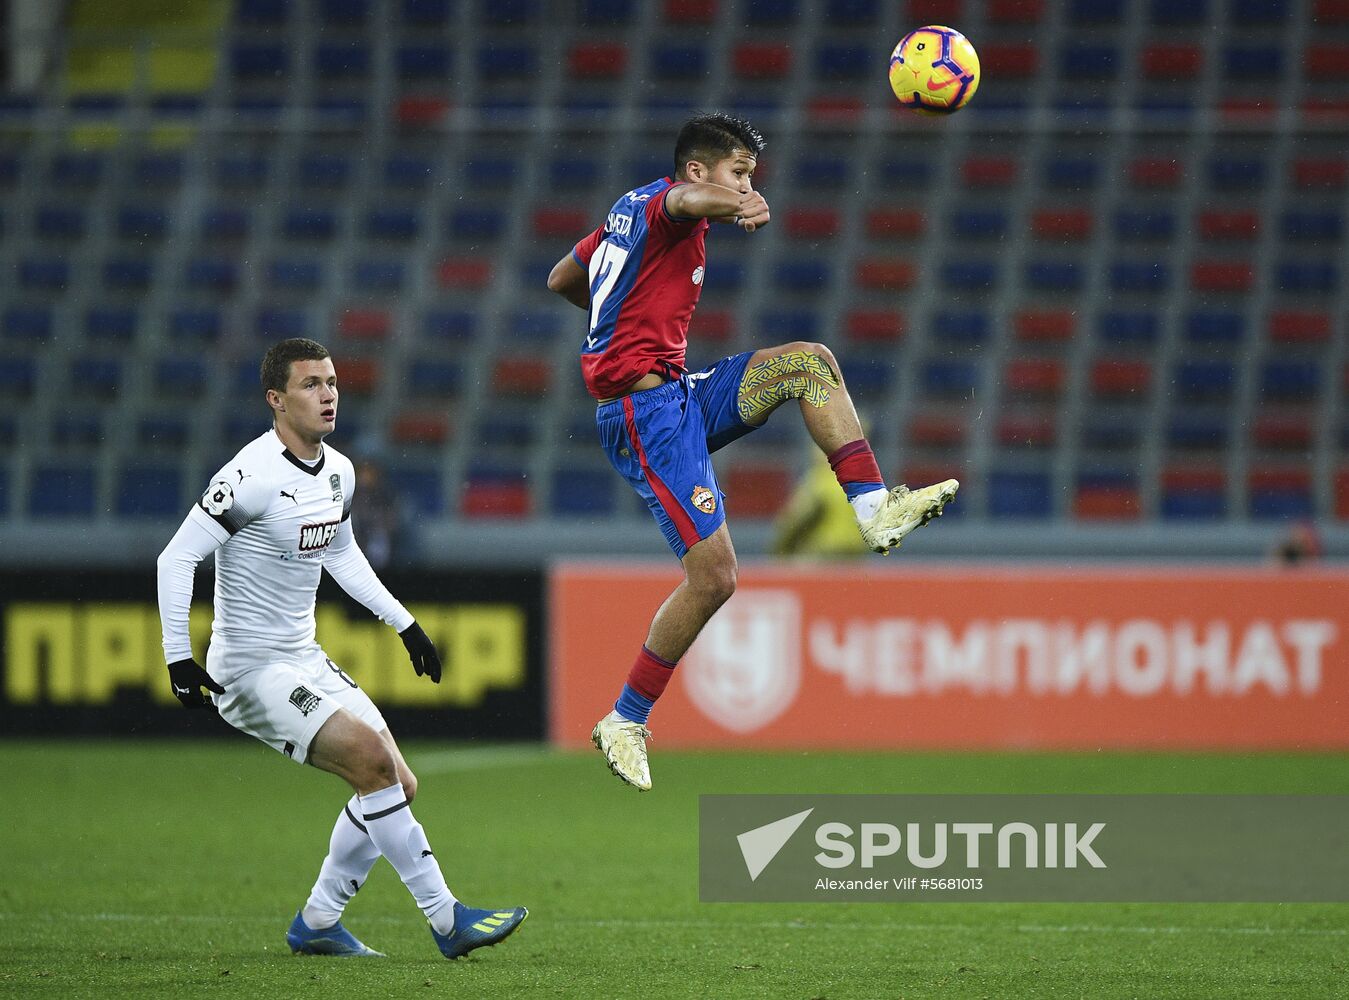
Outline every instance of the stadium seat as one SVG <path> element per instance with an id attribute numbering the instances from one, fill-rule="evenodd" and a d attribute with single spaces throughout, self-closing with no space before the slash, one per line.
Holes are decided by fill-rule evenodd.
<path id="1" fill-rule="evenodd" d="M 1336 291 L 1339 280 L 1339 273 L 1336 264 L 1330 261 L 1311 260 L 1303 262 L 1286 261 L 1278 265 L 1276 271 L 1276 280 L 1279 290 L 1289 293 L 1326 294 Z"/>
<path id="2" fill-rule="evenodd" d="M 135 337 L 138 325 L 136 308 L 128 306 L 95 306 L 86 310 L 84 317 L 84 333 L 89 340 L 125 343 L 132 341 Z"/>
<path id="3" fill-rule="evenodd" d="M 867 235 L 873 239 L 915 239 L 921 237 L 926 230 L 926 217 L 920 210 L 910 209 L 873 209 L 867 212 L 866 221 Z"/>
<path id="4" fill-rule="evenodd" d="M 359 292 L 392 294 L 402 290 L 405 280 L 405 266 L 401 260 L 375 259 L 362 259 L 355 262 L 352 268 L 350 287 Z"/>
<path id="5" fill-rule="evenodd" d="M 1134 186 L 1142 188 L 1176 188 L 1184 178 L 1184 166 L 1179 160 L 1153 157 L 1135 160 L 1130 164 L 1129 171 L 1130 180 Z"/>
<path id="6" fill-rule="evenodd" d="M 1060 52 L 1059 75 L 1063 78 L 1071 80 L 1105 80 L 1115 78 L 1119 68 L 1119 54 L 1114 45 L 1107 43 L 1070 43 Z"/>
<path id="7" fill-rule="evenodd" d="M 100 183 L 104 175 L 106 161 L 101 153 L 95 151 L 58 153 L 51 161 L 48 175 L 50 181 L 60 188 L 93 188 Z"/>
<path id="8" fill-rule="evenodd" d="M 1304 451 L 1312 446 L 1314 438 L 1313 419 L 1310 413 L 1301 410 L 1264 412 L 1257 415 L 1251 430 L 1251 441 L 1265 450 Z"/>
<path id="9" fill-rule="evenodd" d="M 521 478 L 518 482 L 496 479 L 470 479 L 465 488 L 461 505 L 461 513 L 468 519 L 483 519 L 498 518 L 517 519 L 526 517 L 531 513 L 532 505 L 528 486 Z"/>
<path id="10" fill-rule="evenodd" d="M 385 184 L 392 189 L 408 192 L 423 190 L 430 182 L 435 172 L 435 162 L 429 158 L 410 154 L 396 153 L 385 159 L 383 167 L 383 179 Z"/>
<path id="11" fill-rule="evenodd" d="M 1112 289 L 1117 292 L 1158 293 L 1166 291 L 1170 284 L 1170 271 L 1167 262 L 1148 262 L 1134 261 L 1116 263 L 1110 267 L 1110 279 Z"/>
<path id="12" fill-rule="evenodd" d="M 1174 384 L 1183 398 L 1194 400 L 1216 400 L 1229 398 L 1235 389 L 1236 373 L 1234 364 L 1223 361 L 1190 361 L 1177 364 L 1174 375 Z"/>
<path id="13" fill-rule="evenodd" d="M 1293 402 L 1314 400 L 1318 394 L 1321 382 L 1321 365 L 1313 361 L 1280 360 L 1267 362 L 1262 367 L 1260 375 L 1260 392 L 1263 399 Z"/>
<path id="14" fill-rule="evenodd" d="M 915 282 L 917 275 L 916 265 L 910 260 L 902 258 L 892 259 L 871 258 L 859 261 L 854 274 L 855 284 L 860 288 L 879 291 L 901 291 L 911 287 Z"/>
<path id="15" fill-rule="evenodd" d="M 77 207 L 45 205 L 38 208 L 35 213 L 33 225 L 34 235 L 43 240 L 58 241 L 77 241 L 84 238 L 88 229 L 84 212 Z"/>
<path id="16" fill-rule="evenodd" d="M 1101 314 L 1098 319 L 1098 331 L 1102 339 L 1114 344 L 1123 345 L 1153 345 L 1159 340 L 1161 328 L 1159 318 L 1155 313 L 1138 311 L 1119 311 L 1111 310 Z"/>
<path id="17" fill-rule="evenodd" d="M 1215 293 L 1228 292 L 1247 292 L 1253 287 L 1255 276 L 1253 265 L 1244 261 L 1199 261 L 1192 265 L 1190 285 L 1195 291 Z"/>
<path id="18" fill-rule="evenodd" d="M 1176 231 L 1176 221 L 1174 213 L 1166 210 L 1147 210 L 1121 209 L 1114 214 L 1114 234 L 1119 241 L 1168 241 L 1174 238 Z"/>
<path id="19" fill-rule="evenodd" d="M 922 366 L 920 373 L 922 387 L 929 394 L 936 397 L 951 398 L 968 397 L 977 390 L 980 381 L 978 364 L 972 362 L 958 361 L 929 361 Z"/>
<path id="20" fill-rule="evenodd" d="M 1077 263 L 1069 261 L 1032 261 L 1025 268 L 1025 287 L 1037 292 L 1073 292 L 1081 290 L 1084 282 L 1084 276 L 1081 268 Z"/>
<path id="21" fill-rule="evenodd" d="M 422 330 L 427 338 L 434 340 L 463 341 L 472 340 L 478 333 L 478 315 L 470 310 L 463 309 L 433 308 L 425 314 Z"/>
<path id="22" fill-rule="evenodd" d="M 550 508 L 552 513 L 564 517 L 586 517 L 609 516 L 615 514 L 618 479 L 609 469 L 559 468 L 552 471 L 550 487 Z"/>
<path id="23" fill-rule="evenodd" d="M 992 289 L 996 285 L 998 276 L 998 267 L 995 261 L 968 260 L 949 261 L 941 266 L 940 273 L 943 285 L 948 289 L 959 292 L 972 292 Z"/>
<path id="24" fill-rule="evenodd" d="M 1008 217 L 1006 212 L 998 209 L 958 209 L 950 216 L 950 227 L 952 235 L 958 238 L 970 240 L 997 239 L 1005 236 L 1008 228 Z"/>
<path id="25" fill-rule="evenodd" d="M 1035 236 L 1041 239 L 1068 242 L 1082 241 L 1090 237 L 1093 226 L 1093 220 L 1089 211 L 1076 209 L 1070 210 L 1040 209 L 1033 212 L 1031 228 Z"/>
<path id="26" fill-rule="evenodd" d="M 259 43 L 237 42 L 233 45 L 230 55 L 231 72 L 234 77 L 245 80 L 266 79 L 279 82 L 288 76 L 290 68 L 289 50 L 285 45 L 278 43 Z"/>
<path id="27" fill-rule="evenodd" d="M 1128 451 L 1138 448 L 1142 437 L 1142 430 L 1135 414 L 1117 414 L 1093 411 L 1086 417 L 1081 433 L 1081 443 L 1084 448 L 1099 451 Z"/>
<path id="28" fill-rule="evenodd" d="M 382 207 L 372 209 L 367 212 L 364 219 L 364 231 L 367 238 L 395 242 L 403 242 L 417 238 L 420 228 L 420 221 L 416 211 L 412 208 Z"/>
<path id="29" fill-rule="evenodd" d="M 737 517 L 756 518 L 772 518 L 778 514 L 791 496 L 792 484 L 788 470 L 780 464 L 770 465 L 737 464 L 731 466 L 723 480 L 727 509 Z"/>
<path id="30" fill-rule="evenodd" d="M 52 332 L 52 314 L 47 306 L 27 306 L 13 305 L 6 308 L 0 329 L 6 341 L 24 341 L 32 343 L 39 343 L 50 339 Z"/>
<path id="31" fill-rule="evenodd" d="M 1272 341 L 1284 343 L 1323 343 L 1329 340 L 1332 334 L 1332 318 L 1324 313 L 1304 311 L 1281 311 L 1271 314 L 1269 321 L 1269 331 Z"/>
<path id="32" fill-rule="evenodd" d="M 1298 158 L 1293 161 L 1292 170 L 1293 181 L 1298 188 L 1307 189 L 1321 188 L 1334 189 L 1342 189 L 1349 185 L 1349 159 L 1341 158 L 1316 159 L 1312 158 Z"/>
<path id="33" fill-rule="evenodd" d="M 1191 343 L 1235 346 L 1240 344 L 1246 337 L 1246 315 L 1241 312 L 1212 310 L 1194 310 L 1185 317 L 1184 331 L 1185 339 Z"/>
<path id="34" fill-rule="evenodd" d="M 1052 414 L 1027 414 L 1014 412 L 1005 412 L 998 418 L 996 432 L 999 445 L 1008 449 L 1027 449 L 1052 448 L 1057 442 L 1058 422 Z"/>
<path id="35" fill-rule="evenodd" d="M 270 289 L 282 291 L 313 292 L 320 288 L 323 282 L 323 267 L 320 260 L 312 258 L 288 258 L 270 261 L 266 267 L 267 284 Z"/>
<path id="36" fill-rule="evenodd" d="M 70 264 L 66 259 L 57 257 L 47 257 L 37 258 L 25 257 L 20 260 L 18 266 L 19 287 L 35 291 L 58 292 L 66 289 L 70 276 Z"/>
<path id="37" fill-rule="evenodd" d="M 254 330 L 259 339 L 272 341 L 286 338 L 307 336 L 309 332 L 308 311 L 301 309 L 270 306 L 259 309 L 254 319 Z"/>
<path id="38" fill-rule="evenodd" d="M 487 287 L 492 281 L 493 270 L 490 261 L 473 258 L 447 258 L 438 263 L 436 275 L 438 285 L 443 288 L 449 288 L 471 290 L 480 290 Z"/>
<path id="39" fill-rule="evenodd" d="M 838 235 L 841 227 L 841 218 L 837 209 L 829 207 L 822 208 L 795 208 L 787 210 L 784 222 L 784 229 L 788 236 L 794 239 L 809 240 L 832 239 Z"/>
<path id="40" fill-rule="evenodd" d="M 709 64 L 707 49 L 701 45 L 687 45 L 666 43 L 653 46 L 650 53 L 649 65 L 652 73 L 656 78 L 665 80 L 701 78 L 707 74 Z"/>
<path id="41" fill-rule="evenodd" d="M 1061 342 L 1071 340 L 1075 334 L 1077 322 L 1076 313 L 1070 310 L 1023 310 L 1014 317 L 1014 331 L 1017 339 L 1024 342 Z"/>
<path id="42" fill-rule="evenodd" d="M 1148 362 L 1107 359 L 1094 362 L 1090 376 L 1092 390 L 1097 396 L 1124 398 L 1131 397 L 1138 398 L 1147 393 L 1152 377 L 1152 367 Z"/>
<path id="43" fill-rule="evenodd" d="M 1016 160 L 1006 157 L 970 157 L 962 164 L 961 173 L 963 181 L 967 186 L 982 188 L 1005 188 L 1015 184 L 1018 174 L 1018 165 Z"/>
<path id="44" fill-rule="evenodd" d="M 1254 520 L 1273 520 L 1304 519 L 1313 516 L 1314 512 L 1310 472 L 1304 467 L 1285 468 L 1279 467 L 1258 467 L 1251 470 L 1247 481 L 1249 512 Z"/>
<path id="45" fill-rule="evenodd" d="M 442 399 L 455 396 L 461 388 L 463 377 L 461 366 L 453 362 L 440 360 L 423 359 L 413 361 L 408 367 L 403 383 L 414 397 Z"/>
<path id="46" fill-rule="evenodd" d="M 31 472 L 27 509 L 29 516 L 35 519 L 74 517 L 87 518 L 93 515 L 96 501 L 94 471 L 84 465 L 73 466 L 41 465 Z"/>
<path id="47" fill-rule="evenodd" d="M 773 284 L 783 294 L 817 292 L 826 288 L 830 279 L 830 268 L 825 261 L 814 259 L 791 259 L 780 261 L 773 269 Z"/>
<path id="48" fill-rule="evenodd" d="M 310 208 L 291 208 L 284 213 L 281 231 L 287 239 L 301 241 L 329 241 L 335 236 L 337 229 L 337 217 L 335 212 L 324 209 Z"/>
<path id="49" fill-rule="evenodd" d="M 158 466 L 132 465 L 121 470 L 117 480 L 115 508 L 118 516 L 174 519 L 182 516 L 183 508 L 181 493 L 181 470 L 176 466 Z"/>
<path id="50" fill-rule="evenodd" d="M 815 49 L 814 70 L 816 80 L 824 81 L 850 81 L 863 79 L 873 68 L 873 54 L 871 48 L 865 45 L 847 44 L 821 44 Z M 986 54 L 981 65 L 987 65 Z"/>
<path id="51" fill-rule="evenodd" d="M 1303 62 L 1307 78 L 1314 80 L 1329 80 L 1340 81 L 1349 79 L 1349 44 L 1341 43 L 1320 43 L 1307 45 Z"/>
<path id="52" fill-rule="evenodd" d="M 502 396 L 530 399 L 536 399 L 548 392 L 552 382 L 552 369 L 549 363 L 541 359 L 525 357 L 499 358 L 492 368 L 492 389 Z"/>
<path id="53" fill-rule="evenodd" d="M 883 359 L 860 357 L 854 355 L 840 360 L 843 376 L 851 391 L 862 399 L 885 398 L 894 376 L 895 370 L 892 363 Z"/>
<path id="54" fill-rule="evenodd" d="M 794 309 L 776 308 L 765 311 L 759 318 L 759 324 L 761 335 L 766 342 L 807 341 L 818 341 L 823 337 L 823 333 L 819 314 L 810 309 Z"/>
<path id="55" fill-rule="evenodd" d="M 1334 513 L 1336 518 L 1340 520 L 1349 520 L 1349 469 L 1340 469 L 1334 476 Z"/>
<path id="56" fill-rule="evenodd" d="M 1335 242 L 1342 239 L 1344 230 L 1342 217 L 1338 212 L 1330 211 L 1294 210 L 1285 212 L 1281 220 L 1281 234 L 1286 241 L 1298 241 Z"/>
<path id="57" fill-rule="evenodd" d="M 1065 387 L 1067 376 L 1063 362 L 1053 359 L 1014 359 L 1008 363 L 1005 373 L 1005 383 L 1008 390 L 1015 395 L 1039 398 L 1056 398 Z"/>
<path id="58" fill-rule="evenodd" d="M 1164 520 L 1210 520 L 1226 517 L 1226 477 L 1222 469 L 1187 465 L 1164 469 L 1160 478 L 1161 493 L 1160 514 Z"/>
<path id="59" fill-rule="evenodd" d="M 393 419 L 389 426 L 389 439 L 393 444 L 412 445 L 439 446 L 444 444 L 450 439 L 451 431 L 448 417 L 444 412 L 428 411 L 409 411 L 400 414 Z"/>
<path id="60" fill-rule="evenodd" d="M 206 342 L 213 342 L 219 339 L 223 326 L 223 321 L 219 311 L 208 307 L 180 306 L 170 310 L 168 318 L 168 327 L 170 338 L 176 341 L 191 340 Z"/>
<path id="61" fill-rule="evenodd" d="M 155 367 L 155 386 L 157 393 L 167 396 L 196 397 L 207 387 L 210 379 L 206 363 L 198 357 L 170 357 L 159 360 Z"/>
<path id="62" fill-rule="evenodd" d="M 1252 211 L 1238 211 L 1206 210 L 1197 215 L 1197 230 L 1205 240 L 1224 241 L 1253 240 L 1259 235 L 1259 214 Z"/>
<path id="63" fill-rule="evenodd" d="M 386 478 L 390 490 L 408 504 L 416 514 L 428 516 L 442 515 L 447 507 L 443 489 L 441 471 L 434 467 L 419 467 L 396 464 L 387 469 Z"/>
<path id="64" fill-rule="evenodd" d="M 692 341 L 725 343 L 733 338 L 736 326 L 734 312 L 728 309 L 700 308 L 695 311 L 690 325 L 689 336 Z"/>
<path id="65" fill-rule="evenodd" d="M 11 400 L 25 400 L 31 397 L 37 381 L 37 363 L 30 358 L 0 356 L 0 398 Z"/>
<path id="66" fill-rule="evenodd" d="M 356 340 L 376 341 L 388 339 L 393 329 L 393 319 L 388 311 L 376 308 L 349 308 L 342 310 L 338 319 L 337 330 L 344 338 Z M 342 382 L 346 381 L 345 365 Z"/>
<path id="67" fill-rule="evenodd" d="M 149 288 L 152 278 L 152 264 L 149 260 L 139 259 L 115 258 L 105 262 L 102 270 L 103 286 L 110 291 L 143 292 Z"/>
<path id="68" fill-rule="evenodd" d="M 318 77 L 323 81 L 345 80 L 363 80 L 369 76 L 371 67 L 371 53 L 369 45 L 360 41 L 325 42 L 318 45 L 315 50 L 313 60 Z"/>
<path id="69" fill-rule="evenodd" d="M 81 356 L 77 356 L 70 363 L 70 384 L 75 391 L 94 399 L 108 400 L 116 396 L 123 383 L 123 369 L 121 361 L 114 358 Z"/>
<path id="70" fill-rule="evenodd" d="M 1203 65 L 1203 49 L 1195 44 L 1155 43 L 1144 46 L 1140 54 L 1140 67 L 1145 78 L 1153 80 L 1187 80 L 1195 78 L 1201 73 Z"/>
<path id="71" fill-rule="evenodd" d="M 980 44 L 979 51 L 981 72 L 989 74 L 991 78 L 1014 80 L 1034 78 L 1039 70 L 1039 51 L 1034 45 L 1023 42 Z"/>
<path id="72" fill-rule="evenodd" d="M 783 79 L 792 71 L 792 48 L 785 44 L 770 42 L 742 42 L 733 46 L 730 53 L 732 70 L 736 76 L 746 79 Z"/>
<path id="73" fill-rule="evenodd" d="M 451 74 L 453 63 L 452 52 L 442 44 L 405 44 L 398 47 L 395 58 L 397 75 L 400 80 L 406 82 L 438 82 L 448 80 Z"/>
<path id="74" fill-rule="evenodd" d="M 887 310 L 853 310 L 845 315 L 845 328 L 850 339 L 859 342 L 890 342 L 902 339 L 906 331 L 906 321 L 903 315 Z"/>
<path id="75" fill-rule="evenodd" d="M 236 242 L 247 238 L 250 228 L 250 217 L 248 209 L 224 206 L 205 210 L 201 218 L 200 233 L 203 242 Z"/>
<path id="76" fill-rule="evenodd" d="M 911 443 L 920 446 L 939 448 L 955 448 L 963 445 L 967 437 L 967 427 L 964 421 L 959 418 L 929 411 L 922 411 L 915 414 L 907 423 L 908 436 Z"/>
<path id="77" fill-rule="evenodd" d="M 1047 519 L 1053 515 L 1050 475 L 1040 472 L 995 470 L 990 475 L 988 484 L 989 514 L 996 519 Z"/>
<path id="78" fill-rule="evenodd" d="M 1131 472 L 1084 472 L 1078 476 L 1073 501 L 1073 515 L 1080 520 L 1137 520 L 1141 513 L 1141 500 L 1135 474 Z"/>
<path id="79" fill-rule="evenodd" d="M 1212 451 L 1225 449 L 1229 442 L 1229 425 L 1226 418 L 1209 413 L 1178 410 L 1173 412 L 1166 428 L 1166 442 L 1171 448 L 1182 451 Z"/>

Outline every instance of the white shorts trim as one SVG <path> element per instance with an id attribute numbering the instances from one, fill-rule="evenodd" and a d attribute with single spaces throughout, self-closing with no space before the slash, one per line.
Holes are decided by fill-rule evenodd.
<path id="1" fill-rule="evenodd" d="M 258 739 L 299 763 L 307 762 L 313 739 L 321 728 L 340 708 L 346 708 L 378 733 L 388 726 L 371 699 L 315 644 L 297 651 L 231 651 L 214 642 L 208 650 L 207 672 L 226 689 L 223 695 L 212 694 L 212 699 L 221 717 L 236 729 Z"/>

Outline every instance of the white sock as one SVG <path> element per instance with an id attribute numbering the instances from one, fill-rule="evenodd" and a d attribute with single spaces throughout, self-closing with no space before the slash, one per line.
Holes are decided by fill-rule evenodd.
<path id="1" fill-rule="evenodd" d="M 863 523 L 873 517 L 884 501 L 888 493 L 884 486 L 881 486 L 849 499 L 859 523 Z"/>
<path id="2" fill-rule="evenodd" d="M 351 899 L 366 879 L 380 852 L 371 840 L 360 816 L 360 799 L 354 795 L 338 816 L 330 840 L 329 850 L 302 914 L 305 924 L 312 929 L 328 928 L 337 922 Z"/>
<path id="3" fill-rule="evenodd" d="M 363 822 L 373 843 L 395 869 L 436 931 L 447 935 L 454 927 L 453 905 L 456 900 L 448 888 L 440 868 L 431 850 L 423 829 L 413 816 L 401 782 L 359 798 Z"/>

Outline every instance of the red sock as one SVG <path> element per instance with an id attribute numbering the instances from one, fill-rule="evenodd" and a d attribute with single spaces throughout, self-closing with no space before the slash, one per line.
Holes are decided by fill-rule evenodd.
<path id="1" fill-rule="evenodd" d="M 633 690 L 652 702 L 656 701 L 663 693 L 673 673 L 676 663 L 664 659 L 651 652 L 647 647 L 643 645 L 628 676 L 627 683 Z"/>
<path id="2" fill-rule="evenodd" d="M 850 499 L 872 490 L 884 488 L 884 481 L 871 448 L 865 439 L 859 439 L 841 447 L 827 457 L 841 487 Z"/>

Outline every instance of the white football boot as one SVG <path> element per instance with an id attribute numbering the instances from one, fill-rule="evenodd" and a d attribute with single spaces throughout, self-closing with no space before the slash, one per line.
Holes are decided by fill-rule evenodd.
<path id="1" fill-rule="evenodd" d="M 650 731 L 643 725 L 620 716 L 616 711 L 612 711 L 596 724 L 592 733 L 592 741 L 597 749 L 606 757 L 610 770 L 622 780 L 642 791 L 650 790 L 651 784 L 646 745 L 646 740 L 651 737 Z"/>
<path id="2" fill-rule="evenodd" d="M 866 544 L 875 552 L 888 555 L 889 549 L 899 547 L 903 538 L 935 517 L 941 516 L 944 506 L 954 498 L 959 487 L 959 481 L 953 479 L 917 490 L 911 490 L 902 485 L 892 488 L 881 505 L 871 518 L 859 524 L 859 529 Z"/>

